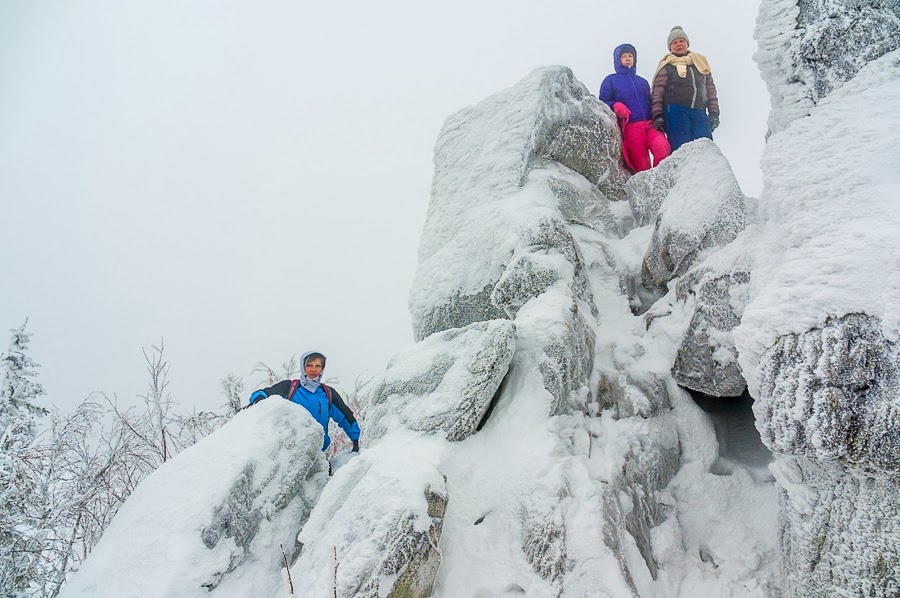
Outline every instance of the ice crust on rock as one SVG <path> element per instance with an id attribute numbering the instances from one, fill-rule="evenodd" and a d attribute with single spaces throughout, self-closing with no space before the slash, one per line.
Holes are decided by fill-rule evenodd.
<path id="1" fill-rule="evenodd" d="M 362 438 L 364 448 L 368 447 L 393 431 L 404 428 L 431 434 L 443 432 L 448 441 L 459 441 L 474 433 L 488 409 L 499 385 L 507 374 L 515 346 L 515 326 L 508 319 L 474 323 L 464 328 L 447 330 L 432 335 L 391 359 L 385 372 L 373 381 L 373 390 L 362 404 L 365 420 L 365 433 Z"/>
<path id="2" fill-rule="evenodd" d="M 696 302 L 692 318 L 678 351 L 672 373 L 675 380 L 684 387 L 710 395 L 721 397 L 738 397 L 745 391 L 746 384 L 737 361 L 737 352 L 734 346 L 733 330 L 740 322 L 750 278 L 748 271 L 719 275 L 707 272 L 697 276 L 702 282 L 695 282 L 695 277 L 689 276 L 678 282 L 678 294 L 696 293 Z"/>
<path id="3" fill-rule="evenodd" d="M 784 562 L 784 595 L 801 597 L 860 596 L 892 597 L 900 594 L 900 488 L 896 476 L 864 475 L 836 463 L 823 466 L 820 462 L 800 457 L 782 457 L 772 468 L 782 489 L 780 501 L 782 515 L 781 549 Z"/>
<path id="4" fill-rule="evenodd" d="M 823 328 L 809 331 L 801 335 L 782 336 L 765 356 L 762 374 L 761 399 L 755 407 L 758 426 L 767 445 L 774 451 L 826 461 L 838 461 L 865 469 L 900 475 L 900 373 L 896 370 L 900 359 L 900 347 L 886 340 L 877 319 L 860 314 L 851 314 L 840 318 L 830 319 Z"/>
<path id="5" fill-rule="evenodd" d="M 755 34 L 759 47 L 755 57 L 770 93 L 772 109 L 769 118 L 769 135 L 784 130 L 791 122 L 808 114 L 820 100 L 855 77 L 866 64 L 900 48 L 900 6 L 893 0 L 767 0 L 761 3 Z"/>
<path id="6" fill-rule="evenodd" d="M 777 458 L 772 468 L 781 489 L 780 520 L 785 596 L 792 598 L 843 595 L 885 597 L 898 594 L 898 444 L 900 440 L 897 343 L 900 336 L 900 242 L 897 235 L 900 219 L 896 200 L 900 174 L 891 158 L 898 149 L 900 62 L 897 2 L 822 2 L 766 1 L 761 6 L 757 32 L 761 48 L 756 58 L 772 93 L 771 132 L 763 158 L 764 191 L 760 200 L 760 221 L 752 242 L 754 260 L 746 307 L 734 334 L 739 363 L 754 397 L 757 426 Z"/>
<path id="7" fill-rule="evenodd" d="M 533 231 L 541 212 L 551 219 L 560 219 L 559 201 L 575 205 L 569 216 L 610 220 L 596 210 L 577 212 L 586 202 L 573 196 L 572 188 L 563 190 L 567 180 L 580 179 L 576 187 L 593 187 L 596 192 L 581 190 L 580 195 L 601 194 L 612 200 L 623 197 L 627 173 L 621 165 L 621 141 L 614 115 L 562 66 L 537 69 L 515 86 L 448 117 L 435 148 L 435 172 L 431 199 L 419 251 L 419 264 L 409 299 L 416 340 L 443 329 L 463 327 L 473 322 L 506 317 L 505 312 L 491 302 L 492 290 L 515 254 L 532 243 Z M 528 180 L 533 171 L 548 165 L 566 174 L 553 184 L 562 198 L 546 192 L 547 180 Z"/>
<path id="8" fill-rule="evenodd" d="M 384 596 L 415 598 L 429 596 L 441 562 L 440 541 L 444 516 L 448 503 L 448 492 L 439 467 L 444 441 L 401 430 L 393 433 L 340 469 L 329 484 L 298 538 L 303 547 L 297 561 L 290 570 L 302 596 L 332 596 L 334 591 L 343 598 L 376 598 Z"/>
<path id="9" fill-rule="evenodd" d="M 655 223 L 651 241 L 644 258 L 642 274 L 644 286 L 664 290 L 670 280 L 683 275 L 694 265 L 702 261 L 704 256 L 734 240 L 748 224 L 748 210 L 747 199 L 742 192 L 727 161 L 712 140 L 701 139 L 685 145 L 661 163 L 660 167 L 637 175 L 629 181 L 631 205 L 637 215 L 636 222 Z"/>
<path id="10" fill-rule="evenodd" d="M 141 482 L 116 515 L 84 565 L 64 587 L 61 596 L 163 597 L 280 595 L 285 588 L 281 573 L 283 568 L 282 543 L 289 556 L 294 549 L 297 532 L 306 520 L 327 480 L 327 464 L 322 453 L 323 430 L 304 408 L 290 402 L 272 399 L 240 413 L 220 429 L 167 462 Z"/>

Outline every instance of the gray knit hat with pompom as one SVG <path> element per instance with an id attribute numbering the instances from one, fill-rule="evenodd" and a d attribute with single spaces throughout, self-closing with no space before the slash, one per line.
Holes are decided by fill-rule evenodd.
<path id="1" fill-rule="evenodd" d="M 671 45 L 674 40 L 681 38 L 685 39 L 689 46 L 690 42 L 688 37 L 681 26 L 674 26 L 671 30 L 668 36 L 667 45 L 668 49 L 671 49 Z"/>

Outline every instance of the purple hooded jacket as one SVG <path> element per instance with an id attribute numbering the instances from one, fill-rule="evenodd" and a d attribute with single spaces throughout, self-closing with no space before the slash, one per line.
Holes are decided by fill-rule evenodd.
<path id="1" fill-rule="evenodd" d="M 616 101 L 622 103 L 632 112 L 628 122 L 634 122 L 652 119 L 650 90 L 649 82 L 636 74 L 637 56 L 635 48 L 629 44 L 623 44 L 614 49 L 614 63 L 615 73 L 606 77 L 600 86 L 599 99 L 611 108 Z M 635 58 L 635 64 L 630 68 L 622 65 L 619 58 L 626 48 L 633 53 Z"/>

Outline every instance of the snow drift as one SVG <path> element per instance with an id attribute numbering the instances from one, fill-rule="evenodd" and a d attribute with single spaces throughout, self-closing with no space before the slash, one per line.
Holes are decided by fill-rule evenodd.
<path id="1" fill-rule="evenodd" d="M 327 465 L 320 449 L 324 438 L 322 427 L 300 406 L 283 400 L 267 400 L 238 415 L 216 432 L 172 458 L 144 480 L 124 504 L 81 569 L 64 587 L 61 596 L 171 597 L 210 596 L 278 596 L 286 586 L 282 579 L 283 558 L 282 545 L 289 559 L 295 547 L 297 533 L 309 514 L 327 480 Z"/>

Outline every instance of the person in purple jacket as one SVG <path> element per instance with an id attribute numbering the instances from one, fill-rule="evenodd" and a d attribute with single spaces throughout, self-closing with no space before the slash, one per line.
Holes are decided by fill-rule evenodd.
<path id="1" fill-rule="evenodd" d="M 650 85 L 646 80 L 636 74 L 636 50 L 631 44 L 622 44 L 614 50 L 614 73 L 605 78 L 600 88 L 599 99 L 608 105 L 616 114 L 623 137 L 623 155 L 628 166 L 636 172 L 647 170 L 653 165 L 657 165 L 671 153 L 671 147 L 664 134 L 654 128 L 652 119 Z M 650 153 L 654 158 L 651 166 Z"/>

